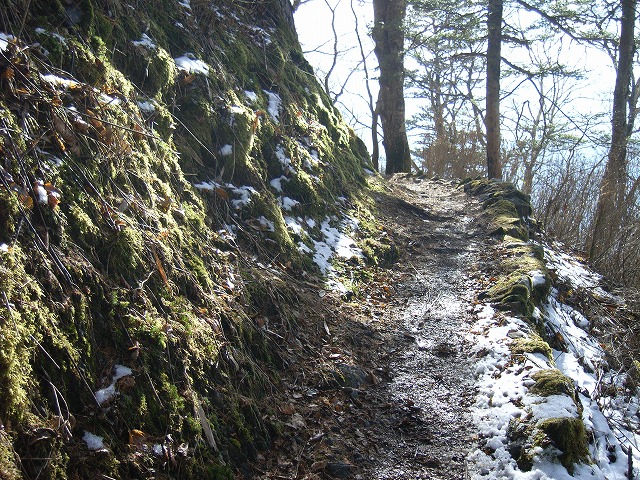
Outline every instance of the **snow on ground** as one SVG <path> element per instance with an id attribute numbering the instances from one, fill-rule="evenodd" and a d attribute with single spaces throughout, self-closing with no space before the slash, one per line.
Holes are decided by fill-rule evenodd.
<path id="1" fill-rule="evenodd" d="M 251 197 L 258 192 L 252 186 L 243 186 L 237 187 L 230 183 L 222 184 L 212 180 L 211 181 L 194 184 L 195 187 L 201 190 L 207 190 L 214 191 L 219 188 L 225 191 L 230 190 L 232 194 L 237 196 L 230 201 L 234 209 L 238 210 L 246 206 L 251 202 Z"/>
<path id="2" fill-rule="evenodd" d="M 468 335 L 477 359 L 475 373 L 478 392 L 472 414 L 479 431 L 480 447 L 468 456 L 471 478 L 480 479 L 549 480 L 590 479 L 627 479 L 627 456 L 622 449 L 632 445 L 636 479 L 640 458 L 637 447 L 640 437 L 631 430 L 638 430 L 638 395 L 624 401 L 620 396 L 608 397 L 599 392 L 598 386 L 608 382 L 606 361 L 602 348 L 588 332 L 589 322 L 580 312 L 561 302 L 557 290 L 552 289 L 548 302 L 533 314 L 546 325 L 549 333 L 564 340 L 566 351 L 553 350 L 553 361 L 541 354 L 524 354 L 524 361 L 513 361 L 509 346 L 515 339 L 530 337 L 532 327 L 521 319 L 496 313 L 491 306 L 482 303 L 476 306 L 477 321 Z M 528 390 L 535 383 L 531 377 L 535 372 L 556 367 L 574 382 L 583 409 L 582 416 L 590 443 L 589 447 L 592 465 L 577 465 L 572 476 L 557 460 L 557 454 L 551 450 L 539 448 L 534 457 L 532 470 L 525 472 L 521 471 L 509 452 L 507 433 L 511 421 L 530 415 L 535 422 L 546 418 L 577 417 L 580 413 L 568 395 L 536 396 Z M 597 285 L 601 278 L 571 256 L 545 245 L 546 257 L 548 268 L 555 271 L 560 281 L 573 288 L 589 288 L 604 296 L 612 297 Z M 620 386 L 623 379 L 611 379 L 610 383 Z"/>
<path id="3" fill-rule="evenodd" d="M 303 238 L 307 238 L 314 248 L 310 248 L 307 243 L 299 242 L 299 250 L 303 253 L 312 254 L 312 258 L 323 273 L 332 277 L 335 273 L 331 260 L 335 257 L 345 259 L 358 258 L 362 256 L 362 252 L 357 246 L 351 235 L 357 228 L 357 222 L 352 217 L 346 217 L 341 221 L 335 216 L 325 218 L 319 226 L 320 231 L 317 235 L 316 223 L 313 219 L 297 217 L 285 216 L 284 220 L 287 227 L 292 233 Z"/>
<path id="4" fill-rule="evenodd" d="M 132 41 L 132 44 L 136 46 L 141 46 L 150 50 L 156 49 L 156 45 L 149 36 L 145 33 L 143 33 L 140 40 Z"/>
<path id="5" fill-rule="evenodd" d="M 145 113 L 150 114 L 155 112 L 156 110 L 156 105 L 155 100 L 146 100 L 148 101 L 137 102 L 137 104 L 140 110 Z"/>
<path id="6" fill-rule="evenodd" d="M 102 437 L 91 433 L 87 431 L 84 431 L 83 440 L 86 444 L 88 449 L 95 451 L 103 450 L 106 448 Z"/>
<path id="7" fill-rule="evenodd" d="M 95 397 L 99 405 L 103 405 L 111 400 L 115 397 L 117 393 L 116 388 L 116 384 L 118 380 L 124 377 L 129 376 L 133 373 L 131 369 L 125 366 L 121 365 L 115 365 L 114 370 L 114 374 L 110 385 L 95 392 Z"/>
<path id="8" fill-rule="evenodd" d="M 208 64 L 201 60 L 197 59 L 193 53 L 186 53 L 182 56 L 174 59 L 175 62 L 178 69 L 182 70 L 188 73 L 199 73 L 207 76 L 211 68 Z"/>
<path id="9" fill-rule="evenodd" d="M 225 144 L 219 151 L 219 153 L 223 156 L 228 156 L 232 154 L 233 153 L 233 149 L 232 145 L 228 144 Z"/>
<path id="10" fill-rule="evenodd" d="M 0 32 L 0 51 L 3 51 L 7 49 L 9 42 L 14 40 L 16 38 L 15 37 L 9 34 L 4 33 Z"/>
<path id="11" fill-rule="evenodd" d="M 282 183 L 283 181 L 288 182 L 289 180 L 288 178 L 284 176 L 280 176 L 271 180 L 270 183 L 271 187 L 279 193 L 282 193 Z"/>
<path id="12" fill-rule="evenodd" d="M 256 102 L 258 98 L 256 93 L 252 91 L 244 91 L 244 94 L 247 99 L 251 102 L 254 103 Z"/>
<path id="13" fill-rule="evenodd" d="M 288 230 L 294 235 L 301 239 L 297 241 L 298 249 L 301 253 L 309 255 L 318 266 L 321 272 L 329 277 L 327 284 L 330 288 L 341 291 L 347 290 L 337 279 L 336 273 L 332 263 L 333 258 L 349 259 L 362 257 L 362 252 L 357 246 L 352 234 L 358 229 L 358 222 L 355 218 L 345 215 L 341 218 L 335 215 L 326 218 L 318 224 L 314 219 L 307 217 L 295 217 L 290 215 L 291 211 L 301 203 L 297 200 L 283 195 L 277 199 L 283 211 L 283 219 Z M 214 191 L 220 189 L 232 194 L 230 202 L 234 209 L 238 210 L 248 205 L 257 192 L 252 186 L 243 186 L 237 187 L 230 183 L 220 183 L 214 180 L 193 184 L 196 189 Z M 286 156 L 283 148 L 277 147 L 276 154 L 282 164 L 284 169 L 291 168 L 290 161 Z M 275 224 L 264 217 L 256 219 L 265 231 L 275 231 Z M 277 192 L 282 193 L 282 182 L 290 180 L 282 176 L 271 180 L 270 184 Z M 235 236 L 233 227 L 229 227 L 222 232 L 232 238 Z"/>
<path id="14" fill-rule="evenodd" d="M 44 35 L 46 35 L 55 38 L 60 43 L 64 46 L 67 46 L 67 42 L 65 38 L 61 35 L 57 33 L 53 32 L 51 32 L 40 27 L 39 27 L 34 30 L 37 34 Z"/>
<path id="15" fill-rule="evenodd" d="M 264 91 L 268 96 L 268 104 L 267 111 L 274 121 L 278 122 L 280 113 L 281 103 L 282 102 L 281 98 L 278 94 L 264 90 Z"/>

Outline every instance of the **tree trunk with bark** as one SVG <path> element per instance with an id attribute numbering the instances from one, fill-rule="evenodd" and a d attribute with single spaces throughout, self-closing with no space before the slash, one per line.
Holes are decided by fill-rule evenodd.
<path id="1" fill-rule="evenodd" d="M 501 56 L 502 26 L 503 6 L 502 0 L 489 0 L 487 25 L 488 33 L 487 56 L 486 103 L 486 112 L 485 117 L 488 178 L 502 179 L 502 171 L 500 155 L 500 78 Z"/>
<path id="2" fill-rule="evenodd" d="M 598 201 L 594 218 L 594 224 L 589 251 L 591 260 L 596 263 L 604 261 L 608 253 L 614 246 L 623 213 L 626 187 L 627 159 L 627 147 L 629 135 L 627 112 L 627 102 L 629 97 L 634 49 L 634 36 L 637 0 L 621 0 L 622 14 L 617 70 L 613 101 L 612 124 L 612 135 L 610 148 L 603 178 L 601 183 Z"/>
<path id="3" fill-rule="evenodd" d="M 406 0 L 374 0 L 374 24 L 372 35 L 375 45 L 375 52 L 379 65 L 379 92 L 377 106 L 381 121 L 383 133 L 383 144 L 386 156 L 386 173 L 410 172 L 411 166 L 410 150 L 406 133 L 405 116 L 404 85 L 404 33 L 403 24 L 406 12 Z"/>

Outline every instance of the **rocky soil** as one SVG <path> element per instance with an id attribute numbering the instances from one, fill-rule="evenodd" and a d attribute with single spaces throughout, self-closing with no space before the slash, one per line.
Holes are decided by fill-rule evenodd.
<path id="1" fill-rule="evenodd" d="M 391 268 L 378 270 L 354 298 L 317 290 L 308 285 L 298 293 L 311 307 L 301 316 L 299 360 L 288 367 L 291 380 L 288 391 L 281 392 L 279 409 L 285 420 L 285 433 L 274 447 L 275 453 L 264 454 L 255 468 L 255 476 L 263 478 L 296 479 L 350 478 L 361 479 L 468 479 L 465 458 L 474 445 L 474 433 L 468 410 L 474 398 L 472 363 L 464 335 L 473 321 L 472 310 L 484 276 L 479 257 L 485 257 L 494 242 L 488 235 L 480 204 L 452 182 L 397 176 L 385 183 L 385 190 L 376 195 L 377 208 L 388 233 L 403 255 Z M 322 298 L 322 306 L 314 310 L 314 297 Z M 304 352 L 311 353 L 311 362 L 303 360 Z"/>

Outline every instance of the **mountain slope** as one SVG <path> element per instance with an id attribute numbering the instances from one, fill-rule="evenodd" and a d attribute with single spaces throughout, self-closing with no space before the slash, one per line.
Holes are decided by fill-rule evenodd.
<path id="1" fill-rule="evenodd" d="M 0 141 L 3 187 L 0 192 L 0 280 L 2 321 L 0 343 L 0 457 L 2 478 L 227 478 L 273 440 L 281 427 L 267 396 L 279 385 L 278 371 L 287 361 L 275 346 L 278 336 L 295 328 L 294 294 L 286 283 L 305 270 L 331 272 L 329 259 L 339 246 L 356 251 L 355 243 L 341 231 L 349 228 L 345 212 L 356 204 L 365 185 L 366 149 L 342 121 L 313 76 L 296 40 L 289 4 L 280 0 L 245 3 L 165 0 L 128 2 L 115 0 L 37 1 L 9 3 L 0 16 Z"/>

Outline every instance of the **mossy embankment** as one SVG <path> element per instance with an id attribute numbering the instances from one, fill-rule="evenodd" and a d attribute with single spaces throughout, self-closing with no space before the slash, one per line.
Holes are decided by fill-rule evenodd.
<path id="1" fill-rule="evenodd" d="M 125 478 L 229 478 L 278 435 L 281 425 L 269 397 L 279 384 L 278 371 L 287 361 L 255 318 L 271 318 L 292 335 L 295 329 L 295 295 L 284 279 L 314 265 L 300 242 L 311 240 L 287 226 L 288 214 L 315 224 L 327 219 L 337 224 L 350 203 L 363 205 L 367 153 L 362 143 L 342 121 L 302 55 L 285 1 L 271 0 L 217 4 L 202 1 L 142 0 L 133 5 L 109 0 L 12 2 L 0 18 L 0 49 L 0 151 L 2 155 L 0 205 L 0 469 L 4 479 Z"/>
<path id="2" fill-rule="evenodd" d="M 509 425 L 507 449 L 523 471 L 530 471 L 537 457 L 555 459 L 572 474 L 576 463 L 588 463 L 590 458 L 588 445 L 589 441 L 582 415 L 583 408 L 572 380 L 555 368 L 553 353 L 547 334 L 544 315 L 538 308 L 547 302 L 552 286 L 552 280 L 545 263 L 543 247 L 531 241 L 531 233 L 537 226 L 532 217 L 530 199 L 511 184 L 486 180 L 467 180 L 463 182 L 465 191 L 480 198 L 488 218 L 491 233 L 500 240 L 496 248 L 497 257 L 489 287 L 479 295 L 479 299 L 490 302 L 497 308 L 524 319 L 529 325 L 528 336 L 514 338 L 510 343 L 512 362 L 526 366 L 528 356 L 537 356 L 538 364 L 547 364 L 549 368 L 535 371 L 531 376 L 527 402 L 529 406 L 523 416 L 513 419 Z M 563 411 L 563 416 L 554 416 Z M 550 405 L 559 405 L 555 409 Z"/>

